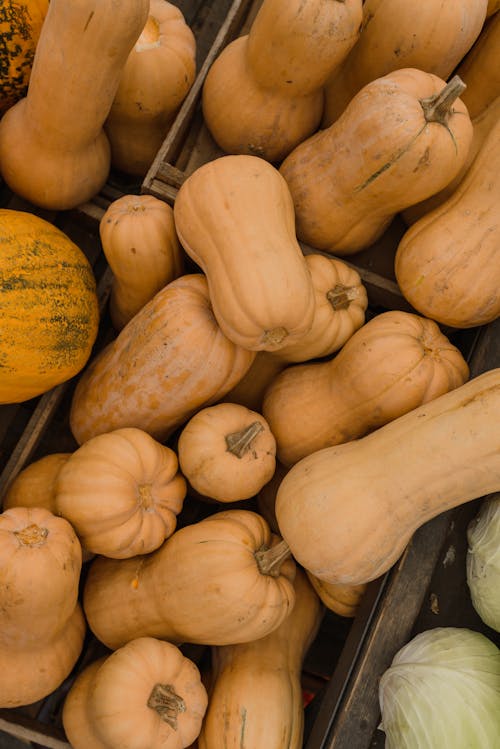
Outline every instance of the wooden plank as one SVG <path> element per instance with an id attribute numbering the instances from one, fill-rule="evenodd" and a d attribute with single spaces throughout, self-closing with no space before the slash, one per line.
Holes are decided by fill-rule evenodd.
<path id="1" fill-rule="evenodd" d="M 0 730 L 16 738 L 26 741 L 35 743 L 49 749 L 71 749 L 71 745 L 67 742 L 61 733 L 50 727 L 43 726 L 37 721 L 29 719 L 12 711 L 2 710 L 0 718 Z"/>

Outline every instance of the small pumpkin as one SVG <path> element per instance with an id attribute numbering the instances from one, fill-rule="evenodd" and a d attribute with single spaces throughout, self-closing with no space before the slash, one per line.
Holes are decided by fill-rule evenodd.
<path id="1" fill-rule="evenodd" d="M 471 166 L 458 187 L 446 201 L 414 223 L 403 236 L 397 248 L 395 259 L 395 273 L 398 284 L 404 296 L 416 310 L 444 325 L 460 328 L 476 327 L 495 320 L 500 314 L 500 225 L 498 209 L 500 197 L 500 119 L 490 130 Z"/>
<path id="2" fill-rule="evenodd" d="M 219 749 L 222 735 L 227 747 L 240 747 L 243 735 L 244 746 L 250 748 L 265 747 L 269 749 L 302 749 L 304 730 L 304 706 L 302 693 L 301 674 L 304 658 L 318 631 L 324 611 L 320 601 L 302 569 L 297 569 L 295 581 L 295 603 L 292 611 L 282 624 L 270 634 L 253 642 L 212 648 L 212 682 L 207 710 L 198 742 L 199 749 Z"/>
<path id="3" fill-rule="evenodd" d="M 141 32 L 147 19 L 149 0 L 120 0 L 120 13 L 114 0 L 71 0 L 50 0 L 37 45 L 27 94 L 6 112 L 0 121 L 0 173 L 10 189 L 19 196 L 37 206 L 51 210 L 71 209 L 93 198 L 104 186 L 110 171 L 110 145 L 103 126 L 119 84 L 120 76 L 130 51 Z"/>
<path id="4" fill-rule="evenodd" d="M 173 4 L 164 0 L 150 0 L 149 16 L 139 37 L 129 54 L 122 71 L 119 84 L 104 125 L 111 147 L 111 162 L 113 167 L 125 173 L 143 177 L 150 167 L 181 105 L 195 80 L 196 72 L 196 39 L 181 10 Z"/>
<path id="5" fill-rule="evenodd" d="M 0 116 L 18 101 L 26 95 L 35 52 L 43 22 L 47 13 L 49 0 L 0 0 L 0 33 L 2 41 L 2 50 L 0 54 Z"/>
<path id="6" fill-rule="evenodd" d="M 147 637 L 134 639 L 111 654 L 99 659 L 88 666 L 77 676 L 64 701 L 62 717 L 65 733 L 74 749 L 122 749 L 133 741 L 135 749 L 181 749 L 188 746 L 200 733 L 202 720 L 207 706 L 207 693 L 196 664 L 182 653 L 176 645 Z M 135 722 L 135 731 L 131 722 Z"/>
<path id="7" fill-rule="evenodd" d="M 80 544 L 70 524 L 44 508 L 34 507 L 29 508 L 15 507 L 0 513 L 0 661 L 2 665 L 2 678 L 0 682 L 0 707 L 9 707 L 30 704 L 44 697 L 57 688 L 69 674 L 82 650 L 85 626 L 82 610 L 78 602 L 78 589 L 82 558 Z"/>
<path id="8" fill-rule="evenodd" d="M 89 357 L 98 332 L 99 312 L 95 278 L 90 264 L 82 250 L 63 232 L 47 221 L 29 212 L 0 208 L 0 288 L 2 316 L 2 332 L 0 338 L 0 403 L 16 403 L 31 399 L 70 379 L 83 368 Z"/>
<path id="9" fill-rule="evenodd" d="M 174 429 L 188 419 L 201 407 L 217 401 L 245 374 L 256 355 L 236 345 L 225 336 L 214 318 L 206 278 L 201 274 L 192 274 L 179 277 L 160 290 L 129 322 L 114 340 L 95 357 L 79 378 L 70 407 L 70 428 L 79 445 L 98 434 L 125 427 L 135 427 L 147 432 L 158 441 L 164 441 Z"/>
<path id="10" fill-rule="evenodd" d="M 99 233 L 104 254 L 113 274 L 109 304 L 110 314 L 113 326 L 119 331 L 163 287 L 182 274 L 184 266 L 183 254 L 176 233 L 172 208 L 165 202 L 149 194 L 141 195 L 126 194 L 115 200 L 108 206 L 99 223 Z"/>
<path id="11" fill-rule="evenodd" d="M 202 101 L 204 120 L 212 136 L 222 150 L 229 154 L 244 154 L 258 156 L 272 162 L 280 161 L 298 144 L 318 129 L 323 109 L 323 85 L 358 39 L 362 14 L 362 0 L 310 0 L 306 3 L 296 0 L 263 0 L 247 34 L 229 43 L 211 66 L 203 84 Z"/>
<path id="12" fill-rule="evenodd" d="M 493 369 L 414 409 L 360 439 L 315 452 L 291 468 L 279 487 L 276 502 L 276 514 L 281 532 L 295 559 L 314 575 L 328 583 L 363 584 L 380 576 L 392 566 L 402 553 L 416 529 L 435 516 L 468 501 L 498 491 L 500 487 L 500 434 L 497 426 L 500 419 L 500 369 Z"/>
<path id="13" fill-rule="evenodd" d="M 278 460 L 287 466 L 318 450 L 358 438 L 411 410 L 464 383 L 470 374 L 467 364 L 461 353 L 441 331 L 434 321 L 413 313 L 391 310 L 375 316 L 352 336 L 336 356 L 325 362 L 290 366 L 274 379 L 264 396 L 263 413 L 276 439 Z"/>
<path id="14" fill-rule="evenodd" d="M 193 488 L 201 494 L 221 502 L 239 501 L 254 496 L 273 476 L 275 469 L 276 442 L 265 419 L 258 413 L 238 404 L 222 403 L 198 411 L 181 430 L 177 448 L 181 470 Z"/>
<path id="15" fill-rule="evenodd" d="M 293 204 L 286 182 L 277 169 L 262 158 L 248 155 L 230 155 L 217 158 L 200 166 L 181 185 L 174 204 L 174 216 L 178 237 L 184 249 L 206 274 L 214 313 L 223 333 L 236 344 L 250 350 L 276 350 L 300 338 L 311 328 L 314 312 L 314 294 L 310 273 L 296 238 Z"/>
<path id="16" fill-rule="evenodd" d="M 6 510 L 12 507 L 43 507 L 56 515 L 55 490 L 56 478 L 61 468 L 66 462 L 72 453 L 56 453 L 48 454 L 29 464 L 22 469 L 10 483 L 3 498 L 3 509 Z"/>
<path id="17" fill-rule="evenodd" d="M 334 124 L 310 137 L 295 148 L 281 164 L 280 171 L 287 183 L 294 202 L 298 238 L 309 245 L 341 256 L 353 254 L 373 244 L 384 232 L 399 211 L 436 193 L 454 178 L 465 162 L 472 138 L 472 125 L 465 106 L 459 98 L 464 86 L 457 76 L 448 83 L 420 69 L 400 69 L 367 84 L 353 98 L 342 115 Z"/>
<path id="18" fill-rule="evenodd" d="M 90 552 L 120 559 L 148 553 L 156 549 L 174 532 L 186 492 L 186 481 L 179 472 L 177 455 L 172 449 L 159 443 L 144 431 L 134 428 L 123 428 L 92 437 L 75 451 L 59 470 L 55 487 L 55 502 L 57 513 L 68 520 L 75 530 L 83 547 Z"/>
<path id="19" fill-rule="evenodd" d="M 418 14 L 409 13 L 407 5 L 399 0 L 366 0 L 363 4 L 363 15 L 362 30 L 358 41 L 337 71 L 330 77 L 325 86 L 325 104 L 322 123 L 323 128 L 328 127 L 339 118 L 355 95 L 369 82 L 402 68 L 415 68 L 447 80 L 471 47 L 481 32 L 486 16 L 488 0 L 457 0 L 441 3 L 426 3 Z"/>
<path id="20" fill-rule="evenodd" d="M 213 514 L 198 522 L 180 528 L 157 550 L 150 554 L 123 560 L 98 557 L 91 563 L 84 590 L 84 608 L 89 625 L 96 637 L 113 650 L 137 637 L 151 636 L 177 643 L 188 642 L 210 645 L 231 644 L 250 641 L 266 635 L 281 624 L 293 607 L 295 565 L 261 516 L 249 510 L 232 509 Z"/>

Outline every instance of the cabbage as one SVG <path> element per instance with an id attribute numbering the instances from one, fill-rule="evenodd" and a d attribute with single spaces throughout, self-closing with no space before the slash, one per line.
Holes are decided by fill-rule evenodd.
<path id="1" fill-rule="evenodd" d="M 380 728 L 386 733 L 385 749 L 500 749 L 500 649 L 483 634 L 465 628 L 441 627 L 418 634 L 396 654 L 391 665 L 382 676 L 379 686 L 379 700 L 382 717 Z"/>
<path id="2" fill-rule="evenodd" d="M 472 602 L 477 613 L 486 624 L 496 631 L 500 631 L 500 495 L 484 501 L 476 517 L 470 524 L 467 531 L 467 536 L 469 547 L 466 560 L 466 574 Z"/>

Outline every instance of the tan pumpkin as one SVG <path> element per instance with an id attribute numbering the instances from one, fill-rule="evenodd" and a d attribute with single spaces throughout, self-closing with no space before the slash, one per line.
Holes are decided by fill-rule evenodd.
<path id="1" fill-rule="evenodd" d="M 78 589 L 81 566 L 81 548 L 73 529 L 67 521 L 54 515 L 44 508 L 31 508 L 15 507 L 0 513 L 0 662 L 2 666 L 2 678 L 0 682 L 0 707 L 9 707 L 30 704 L 46 696 L 58 687 L 69 674 L 82 650 L 85 627 L 82 611 L 78 601 Z"/>
<path id="2" fill-rule="evenodd" d="M 352 585 L 339 583 L 329 583 L 314 576 L 310 572 L 306 571 L 310 582 L 325 607 L 342 617 L 351 618 L 355 617 L 367 588 L 367 584 Z"/>
<path id="3" fill-rule="evenodd" d="M 309 572 L 330 583 L 362 584 L 380 576 L 392 566 L 402 553 L 416 529 L 432 518 L 451 508 L 500 489 L 500 369 L 493 369 L 398 418 L 359 440 L 318 451 L 298 463 L 284 478 L 277 493 L 276 512 L 280 529 L 294 556 Z"/>
<path id="4" fill-rule="evenodd" d="M 206 278 L 200 274 L 190 274 L 176 279 L 161 290 L 134 317 L 111 343 L 94 358 L 78 380 L 70 407 L 70 427 L 77 442 L 81 444 L 96 435 L 124 427 L 134 427 L 144 430 L 160 441 L 164 441 L 169 434 L 201 407 L 217 401 L 246 373 L 256 355 L 231 342 L 220 329 L 213 315 Z"/>
<path id="5" fill-rule="evenodd" d="M 183 474 L 196 491 L 220 502 L 228 502 L 247 499 L 255 495 L 273 476 L 275 469 L 276 442 L 265 419 L 258 413 L 238 404 L 222 403 L 198 411 L 181 430 L 177 447 L 180 466 Z"/>
<path id="6" fill-rule="evenodd" d="M 250 350 L 276 350 L 298 339 L 311 328 L 314 312 L 314 295 L 310 273 L 295 235 L 295 220 L 292 200 L 285 181 L 276 168 L 263 159 L 247 155 L 231 155 L 217 158 L 196 169 L 181 185 L 174 204 L 174 217 L 179 240 L 188 254 L 201 268 L 207 277 L 213 310 L 223 333 L 236 344 Z"/>
<path id="7" fill-rule="evenodd" d="M 498 207 L 500 199 L 500 119 L 489 132 L 469 170 L 454 193 L 445 202 L 413 224 L 403 236 L 398 246 L 395 259 L 396 279 L 403 294 L 416 310 L 442 324 L 459 328 L 475 327 L 495 320 L 500 314 L 500 224 Z"/>
<path id="8" fill-rule="evenodd" d="M 125 62 L 147 19 L 149 0 L 121 0 L 118 14 L 115 0 L 74 0 L 51 0 L 38 41 L 27 95 L 7 111 L 0 122 L 0 172 L 7 185 L 18 195 L 36 205 L 47 209 L 56 210 L 73 208 L 95 196 L 107 181 L 110 167 L 110 147 L 103 126 L 117 89 Z"/>
<path id="9" fill-rule="evenodd" d="M 304 711 L 301 681 L 301 672 L 304 658 L 318 631 L 323 612 L 323 607 L 303 571 L 297 568 L 295 587 L 296 600 L 293 610 L 281 625 L 270 634 L 254 642 L 212 648 L 212 660 L 213 680 L 209 698 L 209 704 L 198 741 L 199 749 L 220 749 L 222 736 L 227 749 L 238 749 L 243 746 L 247 749 L 303 749 Z"/>
<path id="10" fill-rule="evenodd" d="M 340 67 L 328 80 L 325 87 L 325 103 L 322 126 L 327 127 L 337 120 L 357 93 L 369 82 L 401 68 L 415 68 L 435 75 L 446 81 L 481 33 L 486 16 L 488 0 L 455 0 L 451 2 L 425 3 L 417 13 L 409 12 L 408 5 L 400 0 L 365 0 L 363 7 L 363 27 L 358 41 Z"/>
<path id="11" fill-rule="evenodd" d="M 259 8 L 248 33 L 229 43 L 210 67 L 203 85 L 202 102 L 204 121 L 217 144 L 227 153 L 259 156 L 271 162 L 280 161 L 299 143 L 314 132 L 319 126 L 323 108 L 323 85 L 345 57 L 358 38 L 362 16 L 362 0 L 310 0 L 306 3 L 296 0 L 264 0 Z"/>
<path id="12" fill-rule="evenodd" d="M 435 321 L 407 312 L 392 310 L 377 315 L 356 332 L 333 359 L 325 362 L 291 366 L 275 378 L 269 387 L 264 398 L 263 413 L 276 439 L 278 459 L 286 466 L 292 465 L 302 458 L 320 449 L 356 439 L 430 400 L 462 384 L 469 376 L 468 366 L 461 353 L 440 330 Z"/>
<path id="13" fill-rule="evenodd" d="M 43 22 L 48 10 L 48 0 L 1 0 L 0 5 L 0 33 L 2 41 L 2 50 L 0 54 L 0 116 L 20 99 L 26 95 L 35 52 Z"/>
<path id="14" fill-rule="evenodd" d="M 472 48 L 457 68 L 457 73 L 467 86 L 461 97 L 467 108 L 472 119 L 478 117 L 494 100 L 500 96 L 500 14 L 488 20 Z"/>
<path id="15" fill-rule="evenodd" d="M 339 259 L 315 253 L 305 255 L 306 263 L 310 271 L 315 297 L 315 310 L 312 325 L 309 331 L 298 341 L 284 346 L 275 352 L 259 351 L 249 370 L 240 382 L 223 397 L 225 401 L 239 403 L 253 410 L 261 411 L 265 390 L 274 378 L 291 362 L 301 362 L 330 355 L 340 349 L 348 339 L 365 322 L 365 313 L 368 303 L 367 293 L 357 270 Z"/>
<path id="16" fill-rule="evenodd" d="M 184 258 L 176 233 L 172 208 L 165 202 L 149 194 L 141 195 L 126 194 L 115 200 L 108 206 L 99 223 L 99 233 L 104 254 L 113 274 L 109 303 L 110 316 L 115 329 L 120 330 L 163 287 L 183 273 Z"/>
<path id="17" fill-rule="evenodd" d="M 68 452 L 48 454 L 29 464 L 22 469 L 9 484 L 3 499 L 3 511 L 15 507 L 43 507 L 56 515 L 55 490 L 55 484 L 57 476 L 61 468 L 72 454 Z"/>
<path id="18" fill-rule="evenodd" d="M 500 117 L 500 95 L 479 114 L 472 120 L 473 128 L 473 139 L 466 159 L 462 167 L 454 179 L 444 188 L 429 198 L 405 209 L 401 216 L 408 227 L 428 213 L 444 203 L 456 191 L 482 147 L 491 130 L 496 124 Z"/>
<path id="19" fill-rule="evenodd" d="M 0 341 L 0 403 L 14 403 L 26 401 L 48 391 L 79 373 L 88 360 L 98 332 L 99 311 L 95 280 L 91 265 L 82 250 L 63 232 L 47 221 L 27 211 L 0 209 L 0 262 L 2 329 Z"/>
<path id="20" fill-rule="evenodd" d="M 342 256 L 354 253 L 371 245 L 384 233 L 397 212 L 436 193 L 452 180 L 465 162 L 472 138 L 472 125 L 465 106 L 459 99 L 463 86 L 459 78 L 454 78 L 447 84 L 438 77 L 420 70 L 404 68 L 372 81 L 361 89 L 348 105 L 341 118 L 329 127 L 315 134 L 296 147 L 282 163 L 280 170 L 288 185 L 294 201 L 298 238 L 314 247 Z"/>
<path id="21" fill-rule="evenodd" d="M 180 9 L 166 0 L 150 0 L 149 16 L 139 37 L 129 54 L 121 75 L 119 84 L 104 126 L 111 145 L 111 163 L 114 168 L 131 175 L 144 176 L 150 167 L 181 105 L 195 80 L 196 72 L 196 40 Z"/>
<path id="22" fill-rule="evenodd" d="M 181 749 L 188 746 L 200 733 L 202 720 L 207 706 L 207 693 L 201 679 L 198 667 L 173 644 L 145 637 L 133 640 L 111 654 L 89 665 L 80 673 L 68 692 L 63 707 L 62 719 L 66 735 L 74 749 L 122 749 L 133 741 L 135 749 Z M 137 726 L 135 731 L 132 722 Z"/>
<path id="23" fill-rule="evenodd" d="M 125 560 L 116 560 L 100 557 L 92 562 L 84 589 L 84 608 L 89 626 L 99 640 L 114 650 L 135 637 L 151 636 L 177 643 L 188 642 L 219 645 L 250 641 L 266 635 L 281 624 L 290 612 L 294 603 L 293 581 L 295 565 L 272 536 L 268 525 L 260 515 L 251 511 L 234 509 L 213 514 L 203 520 L 180 528 L 154 553 Z"/>
<path id="24" fill-rule="evenodd" d="M 83 547 L 92 553 L 120 559 L 148 553 L 156 549 L 174 532 L 186 493 L 186 481 L 179 472 L 177 455 L 172 449 L 159 443 L 144 431 L 134 428 L 122 428 L 93 437 L 78 448 L 60 469 L 55 485 L 55 502 L 58 514 L 67 519 L 75 530 Z"/>

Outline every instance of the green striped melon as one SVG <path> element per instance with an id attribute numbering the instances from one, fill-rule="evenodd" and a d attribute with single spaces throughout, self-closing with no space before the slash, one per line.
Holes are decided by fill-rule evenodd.
<path id="1" fill-rule="evenodd" d="M 95 279 L 92 268 L 85 254 L 67 235 L 47 221 L 28 212 L 0 208 L 0 404 L 23 402 L 47 391 L 77 374 L 87 362 L 97 335 L 99 320 L 99 312 Z"/>

